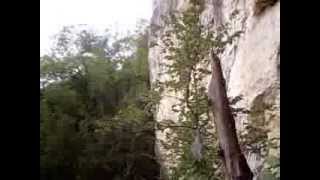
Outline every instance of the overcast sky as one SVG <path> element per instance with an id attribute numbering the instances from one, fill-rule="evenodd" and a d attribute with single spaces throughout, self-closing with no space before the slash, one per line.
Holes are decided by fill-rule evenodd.
<path id="1" fill-rule="evenodd" d="M 40 54 L 46 53 L 50 45 L 50 39 L 55 34 L 64 26 L 68 25 L 87 24 L 92 26 L 98 30 L 103 30 L 110 27 L 114 30 L 125 32 L 134 28 L 137 20 L 142 18 L 149 20 L 152 12 L 152 0 L 40 0 Z"/>

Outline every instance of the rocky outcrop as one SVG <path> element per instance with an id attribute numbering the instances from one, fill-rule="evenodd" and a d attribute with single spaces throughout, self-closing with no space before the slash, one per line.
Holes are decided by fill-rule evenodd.
<path id="1" fill-rule="evenodd" d="M 243 100 L 236 105 L 250 109 L 250 114 L 237 117 L 237 130 L 242 131 L 244 127 L 244 123 L 249 120 L 258 121 L 262 119 L 267 122 L 269 127 L 268 138 L 279 137 L 280 119 L 280 15 L 280 0 L 265 8 L 259 15 L 255 14 L 256 0 L 205 0 L 205 9 L 202 14 L 201 19 L 203 24 L 207 26 L 229 23 L 231 27 L 230 32 L 243 31 L 241 37 L 232 44 L 227 47 L 225 52 L 221 56 L 222 67 L 226 82 L 229 97 L 243 96 Z M 161 19 L 161 15 L 167 15 L 169 11 L 178 10 L 183 10 L 188 4 L 188 0 L 154 0 L 154 9 L 151 21 L 152 24 L 150 42 L 155 42 L 159 43 L 160 35 L 167 26 Z M 167 78 L 165 74 L 161 74 L 162 70 L 159 63 L 167 61 L 161 53 L 161 49 L 157 46 L 150 46 L 149 53 L 149 61 L 151 81 L 153 82 Z M 167 93 L 161 100 L 155 118 L 158 121 L 163 121 L 169 119 L 173 120 L 177 118 L 177 114 L 171 110 L 171 106 L 176 103 L 176 95 Z M 156 146 L 158 157 L 164 167 L 174 166 L 175 162 L 169 161 L 168 159 L 170 152 L 164 150 L 159 142 Z M 258 173 L 262 165 L 262 159 L 255 154 L 247 154 L 247 158 L 250 166 L 254 172 Z M 156 132 L 158 140 L 166 141 L 165 132 Z M 270 149 L 270 153 L 279 158 L 279 149 Z M 209 76 L 205 84 L 209 84 Z"/>

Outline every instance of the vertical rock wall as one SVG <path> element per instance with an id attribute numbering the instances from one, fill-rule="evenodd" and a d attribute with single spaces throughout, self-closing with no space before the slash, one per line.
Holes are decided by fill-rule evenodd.
<path id="1" fill-rule="evenodd" d="M 260 15 L 254 15 L 256 0 L 205 0 L 205 9 L 201 17 L 203 25 L 218 25 L 227 22 L 231 25 L 231 32 L 235 32 L 240 30 L 244 32 L 241 37 L 232 44 L 228 46 L 225 52 L 221 57 L 221 61 L 224 75 L 226 79 L 229 97 L 234 97 L 242 95 L 243 99 L 238 106 L 245 107 L 251 111 L 250 115 L 239 116 L 236 121 L 237 128 L 240 132 L 244 128 L 243 123 L 249 120 L 263 120 L 269 123 L 270 132 L 268 134 L 268 138 L 279 137 L 280 119 L 280 33 L 280 0 L 273 5 L 266 8 Z M 161 19 L 161 15 L 167 15 L 169 11 L 184 9 L 188 4 L 188 0 L 154 0 L 153 15 L 151 21 L 152 24 L 150 42 L 155 42 L 159 43 L 160 36 L 166 26 Z M 162 71 L 159 64 L 167 60 L 161 54 L 161 49 L 157 46 L 150 46 L 149 55 L 149 61 L 151 82 L 167 78 L 165 74 L 161 74 Z M 162 98 L 155 116 L 156 121 L 164 121 L 167 119 L 177 119 L 177 114 L 171 110 L 171 106 L 176 103 L 175 94 L 167 94 Z M 156 142 L 156 148 L 159 159 L 164 169 L 176 164 L 168 159 L 170 153 L 164 150 L 159 142 Z M 253 171 L 259 171 L 261 168 L 261 159 L 254 154 L 247 154 L 248 161 Z M 156 135 L 159 141 L 161 140 L 166 141 L 165 132 L 158 131 Z M 271 149 L 269 153 L 279 156 L 278 150 Z"/>

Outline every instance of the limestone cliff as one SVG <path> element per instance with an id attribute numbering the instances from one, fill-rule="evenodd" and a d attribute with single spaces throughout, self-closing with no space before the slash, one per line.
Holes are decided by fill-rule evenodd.
<path id="1" fill-rule="evenodd" d="M 226 79 L 228 97 L 234 97 L 242 95 L 243 99 L 238 106 L 244 107 L 252 111 L 247 115 L 240 116 L 236 118 L 238 132 L 243 130 L 245 122 L 252 121 L 263 121 L 268 122 L 268 139 L 279 137 L 280 119 L 280 15 L 280 1 L 273 1 L 274 3 L 258 12 L 256 7 L 260 0 L 205 0 L 205 9 L 201 15 L 202 23 L 206 26 L 213 25 L 217 25 L 228 22 L 231 26 L 231 32 L 235 32 L 240 30 L 244 32 L 239 39 L 229 46 L 221 57 L 221 61 L 224 75 Z M 161 34 L 167 25 L 161 19 L 161 15 L 167 15 L 169 11 L 177 10 L 181 12 L 188 4 L 188 0 L 154 0 L 153 13 L 151 21 L 152 27 L 158 28 L 151 28 L 151 34 L 150 41 L 155 42 L 159 42 Z M 159 63 L 166 61 L 158 46 L 150 46 L 149 53 L 149 61 L 151 82 L 167 78 L 165 74 L 161 74 L 162 70 Z M 156 121 L 162 121 L 166 119 L 176 119 L 178 115 L 171 110 L 171 106 L 176 103 L 175 94 L 168 94 L 162 98 L 158 107 L 155 116 Z M 247 153 L 247 158 L 251 168 L 257 175 L 262 165 L 262 159 L 254 153 Z M 160 160 L 163 167 L 170 167 L 176 163 L 167 159 L 168 152 L 164 150 L 158 142 L 156 148 Z M 158 140 L 166 140 L 165 133 L 166 132 L 155 132 Z M 269 153 L 279 157 L 279 149 L 269 149 Z M 209 77 L 205 83 L 209 84 Z"/>

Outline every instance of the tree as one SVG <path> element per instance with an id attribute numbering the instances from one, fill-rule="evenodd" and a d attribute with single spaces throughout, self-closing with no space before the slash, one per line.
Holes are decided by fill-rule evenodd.
<path id="1" fill-rule="evenodd" d="M 214 113 L 214 117 L 215 123 L 217 129 L 218 137 L 223 156 L 223 160 L 226 169 L 227 179 L 234 180 L 250 180 L 253 178 L 253 174 L 250 169 L 244 156 L 241 151 L 237 136 L 234 118 L 232 112 L 230 108 L 229 101 L 226 93 L 225 82 L 222 71 L 220 61 L 216 54 L 212 53 L 212 75 L 209 90 L 209 96 L 212 103 L 212 109 Z"/>
<path id="2" fill-rule="evenodd" d="M 136 33 L 120 39 L 115 39 L 113 43 L 106 43 L 110 38 L 109 34 L 98 35 L 85 29 L 78 33 L 72 28 L 64 28 L 62 32 L 57 35 L 57 43 L 51 54 L 41 57 L 40 62 L 40 78 L 42 82 L 40 97 L 41 108 L 40 113 L 41 117 L 40 124 L 40 147 L 41 179 L 95 180 L 104 179 L 129 179 L 135 180 L 146 179 L 155 180 L 158 176 L 158 164 L 155 159 L 154 148 L 154 123 L 149 110 L 149 80 L 147 70 L 147 57 L 148 53 L 147 46 L 148 36 L 144 28 Z M 131 50 L 130 54 L 126 46 Z"/>
<path id="3" fill-rule="evenodd" d="M 168 88 L 182 93 L 182 97 L 177 98 L 181 102 L 173 107 L 173 111 L 179 112 L 179 118 L 178 123 L 174 123 L 164 126 L 168 128 L 185 127 L 192 129 L 196 129 L 205 138 L 212 138 L 211 140 L 215 141 L 215 136 L 206 136 L 208 127 L 201 131 L 201 124 L 207 124 L 209 117 L 209 110 L 213 111 L 215 125 L 219 143 L 222 151 L 218 151 L 218 146 L 210 147 L 215 150 L 213 154 L 217 157 L 220 154 L 225 166 L 225 178 L 232 180 L 251 180 L 253 175 L 241 151 L 236 134 L 235 124 L 233 116 L 226 93 L 225 84 L 218 55 L 224 51 L 225 46 L 235 38 L 239 36 L 241 32 L 237 32 L 232 35 L 228 34 L 227 24 L 220 27 L 213 31 L 204 28 L 200 22 L 200 15 L 203 9 L 203 2 L 192 0 L 189 8 L 180 15 L 179 13 L 173 13 L 166 21 L 168 28 L 162 37 L 163 51 L 168 62 L 165 66 L 167 70 L 165 73 L 171 74 L 171 79 L 162 83 Z M 185 160 L 182 158 L 188 156 L 183 145 L 191 147 L 191 142 L 185 143 L 189 140 L 183 140 L 178 138 L 178 142 L 174 148 L 184 149 L 180 160 Z M 202 80 L 207 74 L 212 74 L 208 96 L 205 91 L 205 88 L 200 85 Z M 186 139 L 195 139 L 196 141 L 197 136 L 185 133 L 190 131 L 184 128 L 183 133 L 176 130 L 177 137 L 189 137 Z M 213 65 L 211 70 L 206 69 L 210 63 Z M 211 61 L 208 57 L 211 53 Z M 205 147 L 207 143 L 202 143 Z"/>

